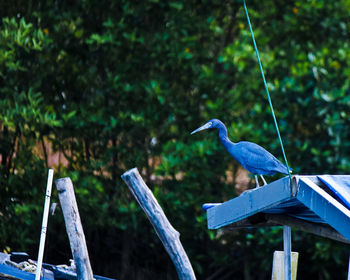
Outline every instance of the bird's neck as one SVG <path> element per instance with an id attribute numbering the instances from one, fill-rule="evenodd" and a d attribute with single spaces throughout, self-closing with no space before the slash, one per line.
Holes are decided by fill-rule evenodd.
<path id="1" fill-rule="evenodd" d="M 218 127 L 219 133 L 220 140 L 221 139 L 226 139 L 224 138 L 228 139 L 228 136 L 226 127 L 223 125 Z"/>
<path id="2" fill-rule="evenodd" d="M 218 129 L 219 133 L 219 137 L 222 143 L 225 147 L 227 149 L 230 151 L 231 151 L 232 147 L 235 146 L 235 143 L 234 143 L 229 140 L 226 126 L 220 121 L 219 122 L 216 127 Z"/>
<path id="3" fill-rule="evenodd" d="M 219 137 L 222 143 L 228 150 L 232 149 L 233 145 L 234 147 L 236 143 L 233 142 L 229 140 L 227 130 L 226 128 L 223 124 L 220 126 L 216 128 L 219 130 Z"/>
<path id="4" fill-rule="evenodd" d="M 228 135 L 227 137 L 227 133 L 226 135 L 222 137 L 220 135 L 220 139 L 223 145 L 227 148 L 230 146 L 237 144 L 229 140 Z"/>

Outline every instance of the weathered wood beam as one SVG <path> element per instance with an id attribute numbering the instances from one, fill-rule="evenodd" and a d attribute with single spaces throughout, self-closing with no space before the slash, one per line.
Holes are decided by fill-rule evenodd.
<path id="1" fill-rule="evenodd" d="M 284 215 L 265 214 L 266 217 L 270 222 L 282 225 L 286 225 L 295 228 L 317 235 L 335 240 L 341 242 L 345 243 L 350 244 L 350 241 L 331 227 L 325 224 L 325 225 L 314 223 L 299 219 Z"/>
<path id="2" fill-rule="evenodd" d="M 276 226 L 281 226 L 286 225 L 291 227 L 297 229 L 317 235 L 335 240 L 343 243 L 350 244 L 350 241 L 343 236 L 334 229 L 326 224 L 319 224 L 310 222 L 300 219 L 285 215 L 275 214 L 268 214 L 260 213 L 247 218 L 246 218 L 231 224 L 221 229 L 225 232 L 228 232 L 236 229 L 247 228 L 269 227 Z"/>
<path id="3" fill-rule="evenodd" d="M 194 272 L 189 259 L 180 241 L 180 234 L 173 228 L 153 194 L 143 180 L 136 167 L 124 173 L 121 177 L 142 208 L 153 226 L 157 234 L 173 262 L 177 271 L 180 280 L 192 280 L 196 279 Z"/>
<path id="4" fill-rule="evenodd" d="M 72 182 L 70 178 L 62 178 L 55 181 L 56 187 L 57 189 L 61 207 L 63 212 L 66 228 L 74 261 L 75 261 L 77 276 L 78 280 L 93 280 L 93 274 L 89 258 L 85 237 L 79 213 L 75 196 Z"/>

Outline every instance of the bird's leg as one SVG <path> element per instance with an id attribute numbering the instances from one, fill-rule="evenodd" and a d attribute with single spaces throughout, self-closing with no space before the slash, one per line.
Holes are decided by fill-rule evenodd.
<path id="1" fill-rule="evenodd" d="M 267 185 L 267 182 L 266 181 L 262 175 L 260 175 L 260 176 L 264 183 L 264 185 Z"/>
<path id="2" fill-rule="evenodd" d="M 256 183 L 256 188 L 260 187 L 259 186 L 258 178 L 257 175 L 254 175 Z"/>
<path id="3" fill-rule="evenodd" d="M 255 189 L 260 187 L 259 184 L 257 175 L 254 175 L 256 184 L 256 188 L 252 189 L 249 189 L 243 192 L 241 195 L 245 195 L 255 190 Z"/>

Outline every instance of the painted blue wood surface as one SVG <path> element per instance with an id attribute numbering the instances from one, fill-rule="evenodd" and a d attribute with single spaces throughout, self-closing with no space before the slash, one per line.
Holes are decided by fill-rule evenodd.
<path id="1" fill-rule="evenodd" d="M 31 280 L 35 280 L 35 274 L 29 272 L 23 271 L 14 267 L 4 264 L 0 264 L 0 275 L 0 279 L 2 279 L 1 277 L 5 277 L 5 279 L 14 279 Z M 53 274 L 46 273 L 39 279 L 44 280 L 65 279 L 69 280 L 70 279 L 77 279 L 77 275 L 76 273 L 69 270 L 51 265 L 45 264 L 46 268 L 53 271 Z M 99 280 L 117 280 L 115 279 L 109 278 L 96 275 L 94 275 L 94 279 Z"/>
<path id="2" fill-rule="evenodd" d="M 345 204 L 350 210 L 350 175 L 339 175 L 335 176 L 329 175 L 320 175 L 322 176 L 317 176 L 323 183 L 327 185 L 327 187 Z"/>
<path id="3" fill-rule="evenodd" d="M 317 215 L 346 238 L 350 241 L 350 210 L 343 205 L 325 191 L 310 180 L 310 179 L 301 177 L 298 184 L 299 186 L 299 190 L 297 194 L 297 199 Z"/>
<path id="4" fill-rule="evenodd" d="M 245 218 L 269 208 L 273 207 L 292 198 L 289 177 L 285 177 L 262 187 L 257 188 L 238 197 L 211 208 L 207 210 L 208 229 L 216 229 L 227 225 Z"/>
<path id="5" fill-rule="evenodd" d="M 210 208 L 215 207 L 223 203 L 206 203 L 202 205 L 202 209 L 205 211 L 209 209 Z"/>
<path id="6" fill-rule="evenodd" d="M 0 276 L 7 277 L 5 276 L 11 277 L 15 279 L 32 280 L 36 279 L 35 278 L 35 274 L 24 271 L 21 270 L 4 264 L 0 264 Z M 51 277 L 43 277 L 40 279 L 45 280 L 53 280 L 53 278 Z"/>
<path id="7" fill-rule="evenodd" d="M 298 201 L 300 206 L 307 207 L 308 211 L 314 214 L 341 234 L 350 241 L 350 210 L 344 205 L 329 194 L 323 189 L 315 183 L 318 176 L 297 176 L 293 176 L 296 182 L 296 190 L 291 195 L 290 179 L 286 177 L 259 188 L 251 191 L 238 197 L 218 205 L 207 209 L 208 229 L 217 229 L 241 220 L 257 213 L 266 211 L 271 208 L 286 205 L 285 202 L 290 201 Z M 350 176 L 346 175 L 332 175 L 333 181 L 338 181 L 343 179 L 348 181 Z"/>

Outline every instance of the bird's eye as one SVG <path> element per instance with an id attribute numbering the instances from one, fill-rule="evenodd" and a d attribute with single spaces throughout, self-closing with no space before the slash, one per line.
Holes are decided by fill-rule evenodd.
<path id="1" fill-rule="evenodd" d="M 212 122 L 210 122 L 209 121 L 208 126 L 211 126 L 212 124 Z"/>

